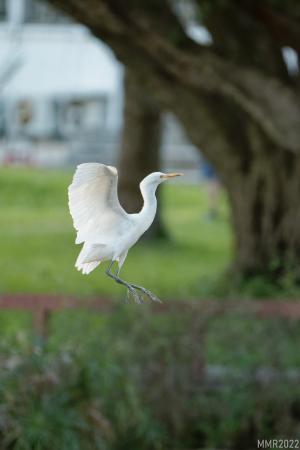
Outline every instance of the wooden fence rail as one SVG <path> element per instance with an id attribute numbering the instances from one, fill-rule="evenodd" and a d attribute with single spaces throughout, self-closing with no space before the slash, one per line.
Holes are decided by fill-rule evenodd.
<path id="1" fill-rule="evenodd" d="M 239 314 L 261 319 L 280 318 L 290 320 L 300 320 L 300 300 L 265 300 L 261 301 L 255 300 L 235 300 L 231 301 L 219 300 L 209 300 L 187 301 L 169 300 L 163 304 L 153 303 L 150 304 L 151 312 L 156 313 L 164 313 L 193 311 L 198 314 L 206 314 L 213 316 L 223 314 Z M 33 314 L 33 324 L 36 334 L 42 337 L 46 338 L 49 330 L 49 320 L 53 312 L 66 309 L 84 309 L 104 313 L 111 313 L 117 307 L 118 303 L 107 298 L 96 298 L 81 300 L 72 297 L 61 295 L 31 294 L 21 295 L 7 294 L 0 296 L 0 310 L 11 309 L 29 311 Z M 144 305 L 136 305 L 137 308 L 142 308 Z"/>

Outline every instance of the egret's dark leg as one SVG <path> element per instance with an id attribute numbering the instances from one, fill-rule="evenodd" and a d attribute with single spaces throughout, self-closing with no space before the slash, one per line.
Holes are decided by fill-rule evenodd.
<path id="1" fill-rule="evenodd" d="M 113 279 L 118 283 L 123 285 L 127 287 L 128 292 L 132 295 L 135 301 L 140 304 L 141 302 L 142 304 L 142 300 L 141 298 L 136 291 L 136 289 L 129 283 L 119 278 L 118 273 L 119 275 L 119 269 L 116 274 L 116 275 L 111 272 L 111 269 L 114 263 L 114 261 L 111 261 L 111 262 L 107 270 L 106 269 L 106 274 Z"/>

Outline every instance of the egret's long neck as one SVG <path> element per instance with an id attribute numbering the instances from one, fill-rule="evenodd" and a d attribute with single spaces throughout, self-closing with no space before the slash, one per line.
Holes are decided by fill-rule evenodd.
<path id="1" fill-rule="evenodd" d="M 140 222 L 145 230 L 149 228 L 153 221 L 156 213 L 157 208 L 157 204 L 156 193 L 157 185 L 153 184 L 147 184 L 143 185 L 142 182 L 140 186 L 142 196 L 144 201 L 143 207 L 139 214 Z"/>

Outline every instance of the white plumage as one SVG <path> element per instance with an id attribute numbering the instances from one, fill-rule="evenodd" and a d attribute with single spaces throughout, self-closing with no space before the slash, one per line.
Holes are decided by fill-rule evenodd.
<path id="1" fill-rule="evenodd" d="M 153 221 L 156 213 L 157 203 L 155 194 L 157 186 L 166 179 L 181 175 L 177 173 L 167 174 L 156 172 L 149 175 L 140 183 L 140 187 L 144 202 L 141 212 L 137 214 L 127 214 L 119 203 L 117 191 L 118 173 L 115 167 L 94 163 L 86 163 L 78 166 L 68 190 L 69 198 L 69 207 L 73 220 L 74 226 L 77 231 L 76 244 L 84 244 L 75 264 L 76 268 L 84 274 L 88 274 L 98 266 L 101 261 L 108 260 L 112 261 L 106 273 L 120 283 L 125 285 L 136 301 L 142 300 L 136 291 L 141 291 L 154 300 L 158 300 L 156 296 L 144 288 L 121 280 L 118 275 L 121 267 L 125 260 L 128 251 L 149 227 Z M 112 274 L 110 270 L 115 260 L 118 264 L 118 270 L 116 275 Z"/>

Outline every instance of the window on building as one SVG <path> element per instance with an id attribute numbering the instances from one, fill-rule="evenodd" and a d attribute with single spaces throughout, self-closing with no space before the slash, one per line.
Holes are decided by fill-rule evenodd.
<path id="1" fill-rule="evenodd" d="M 67 23 L 71 20 L 65 16 L 60 12 L 45 2 L 43 2 L 40 0 L 22 0 L 25 1 L 25 22 L 30 23 L 44 23 L 48 24 L 55 23 Z"/>
<path id="2" fill-rule="evenodd" d="M 7 13 L 6 0 L 0 0 L 0 20 L 1 22 L 6 20 Z"/>
<path id="3" fill-rule="evenodd" d="M 71 136 L 80 133 L 93 133 L 102 129 L 105 129 L 106 125 L 107 108 L 108 98 L 105 96 L 97 96 L 95 97 L 85 97 L 75 98 L 68 100 L 62 100 L 57 104 L 56 111 L 57 115 L 58 131 L 61 136 Z"/>

